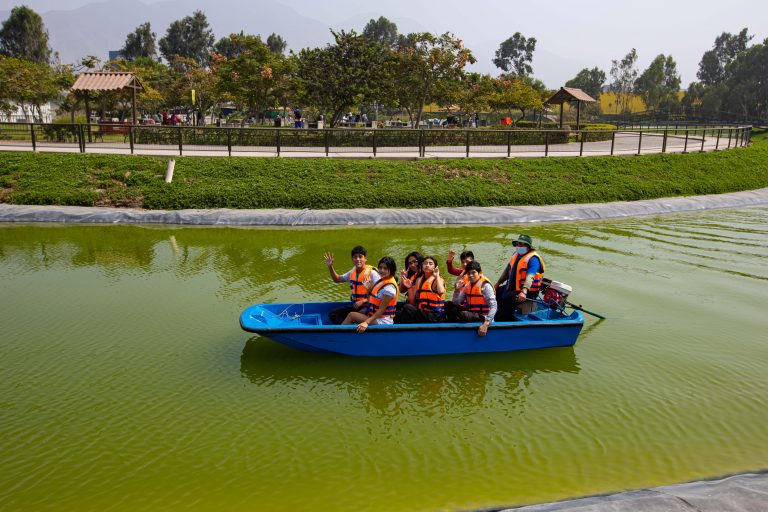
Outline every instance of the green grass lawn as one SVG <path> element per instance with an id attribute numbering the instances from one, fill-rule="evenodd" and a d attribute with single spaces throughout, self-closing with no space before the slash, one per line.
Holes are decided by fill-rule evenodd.
<path id="1" fill-rule="evenodd" d="M 168 158 L 120 155 L 0 153 L 0 203 L 107 206 L 131 206 L 153 209 L 216 208 L 297 208 L 406 207 L 538 205 L 648 199 L 661 197 L 721 193 L 768 187 L 768 134 L 755 132 L 752 147 L 709 153 L 649 155 L 638 157 L 604 157 L 492 160 L 431 160 L 413 161 L 270 158 L 220 158 L 176 157 L 176 170 L 173 183 L 167 185 L 163 180 Z"/>

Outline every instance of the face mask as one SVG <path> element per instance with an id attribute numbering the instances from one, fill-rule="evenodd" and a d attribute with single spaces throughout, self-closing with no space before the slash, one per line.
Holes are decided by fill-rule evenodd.
<path id="1" fill-rule="evenodd" d="M 522 256 L 523 255 L 524 255 L 528 252 L 528 248 L 524 246 L 521 246 L 517 248 L 517 253 Z"/>

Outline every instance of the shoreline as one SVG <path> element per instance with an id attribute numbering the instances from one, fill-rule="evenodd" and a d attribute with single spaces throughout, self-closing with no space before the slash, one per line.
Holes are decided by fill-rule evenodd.
<path id="1" fill-rule="evenodd" d="M 0 223 L 28 223 L 135 224 L 159 224 L 215 226 L 355 226 L 440 225 L 497 225 L 608 219 L 742 207 L 768 205 L 768 187 L 759 189 L 732 193 L 676 197 L 646 200 L 540 206 L 465 207 L 420 209 L 395 208 L 377 209 L 330 209 L 326 210 L 252 209 L 237 210 L 227 209 L 146 210 L 127 208 L 19 205 L 0 203 Z"/>

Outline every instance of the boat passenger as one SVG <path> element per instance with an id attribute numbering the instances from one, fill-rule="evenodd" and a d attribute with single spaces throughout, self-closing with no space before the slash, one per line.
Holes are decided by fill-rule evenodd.
<path id="1" fill-rule="evenodd" d="M 525 314 L 535 311 L 537 307 L 535 300 L 538 296 L 545 267 L 544 261 L 536 251 L 531 236 L 522 233 L 513 244 L 516 250 L 495 285 L 496 293 L 499 298 L 499 310 L 496 316 L 496 321 L 514 321 L 516 311 Z"/>
<path id="2" fill-rule="evenodd" d="M 416 290 L 413 285 L 421 273 L 421 265 L 424 259 L 424 257 L 417 251 L 412 251 L 405 259 L 405 267 L 402 271 L 399 287 L 399 293 L 406 293 L 406 302 L 413 304 L 415 304 L 415 292 Z"/>
<path id="3" fill-rule="evenodd" d="M 357 246 L 352 249 L 351 254 L 353 269 L 340 276 L 333 267 L 334 261 L 334 257 L 333 253 L 324 253 L 324 259 L 332 279 L 336 283 L 349 282 L 351 291 L 350 305 L 334 309 L 329 312 L 329 318 L 332 323 L 337 324 L 341 324 L 349 313 L 353 311 L 361 311 L 367 305 L 368 295 L 368 291 L 363 284 L 365 281 L 376 282 L 381 279 L 380 275 L 372 266 L 367 264 L 367 252 L 365 248 L 361 246 Z"/>
<path id="4" fill-rule="evenodd" d="M 451 312 L 449 313 L 448 303 L 446 305 L 449 321 L 456 321 L 461 323 L 476 322 L 482 322 L 477 331 L 479 336 L 485 336 L 490 325 L 497 311 L 497 305 L 494 286 L 482 273 L 481 265 L 476 261 L 470 261 L 464 269 L 469 281 L 464 288 L 459 291 L 452 304 Z"/>
<path id="5" fill-rule="evenodd" d="M 460 276 L 462 275 L 465 269 L 467 264 L 475 259 L 473 252 L 469 250 L 463 251 L 460 255 L 461 268 L 458 268 L 453 265 L 453 262 L 455 258 L 456 251 L 450 250 L 448 255 L 447 262 L 447 270 L 451 275 Z"/>
<path id="6" fill-rule="evenodd" d="M 381 277 L 378 281 L 372 284 L 368 297 L 367 312 L 350 312 L 342 324 L 350 324 L 357 323 L 357 333 L 363 333 L 371 323 L 382 325 L 393 324 L 395 313 L 395 308 L 398 292 L 396 277 L 396 264 L 393 258 L 386 256 L 379 261 L 378 270 Z"/>
<path id="7" fill-rule="evenodd" d="M 444 301 L 446 292 L 444 279 L 440 276 L 437 262 L 434 257 L 427 256 L 422 263 L 422 274 L 414 285 L 415 289 L 415 304 L 405 304 L 402 309 L 395 317 L 395 323 L 401 324 L 424 323 L 434 323 L 444 321 L 445 317 Z"/>

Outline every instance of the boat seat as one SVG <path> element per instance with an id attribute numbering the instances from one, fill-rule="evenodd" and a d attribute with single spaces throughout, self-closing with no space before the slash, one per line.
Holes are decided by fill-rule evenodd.
<path id="1" fill-rule="evenodd" d="M 301 324 L 306 325 L 322 325 L 321 319 L 319 314 L 306 314 L 301 316 L 297 319 Z"/>

